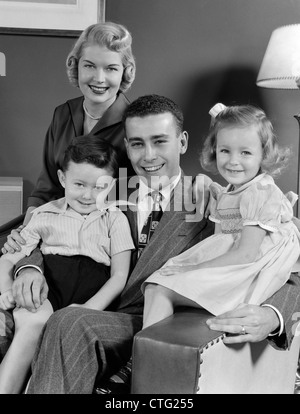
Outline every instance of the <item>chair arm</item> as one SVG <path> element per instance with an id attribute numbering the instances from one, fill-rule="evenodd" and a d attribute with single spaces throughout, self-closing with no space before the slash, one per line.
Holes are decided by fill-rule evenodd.
<path id="1" fill-rule="evenodd" d="M 295 337 L 289 350 L 283 351 L 273 348 L 266 340 L 256 343 L 225 345 L 222 340 L 223 336 L 221 332 L 210 331 L 205 322 L 210 315 L 206 310 L 192 309 L 188 311 L 180 312 L 140 332 L 135 336 L 133 347 L 132 394 L 139 394 L 233 394 L 246 393 L 250 394 L 287 393 L 294 393 L 295 380 L 300 344 L 300 331 Z"/>
<path id="2" fill-rule="evenodd" d="M 199 374 L 200 370 L 201 354 L 204 347 L 213 340 L 219 340 L 223 333 L 216 331 L 211 331 L 206 324 L 206 320 L 212 315 L 207 312 L 208 311 L 190 308 L 183 311 L 177 312 L 172 316 L 141 331 L 135 335 L 133 346 L 133 360 L 131 393 L 136 394 L 188 394 L 197 392 Z"/>
<path id="3" fill-rule="evenodd" d="M 2 236 L 2 233 L 6 233 L 9 234 L 11 230 L 16 228 L 23 223 L 25 217 L 25 213 L 22 214 L 18 216 L 6 223 L 0 226 L 0 236 Z"/>
<path id="4" fill-rule="evenodd" d="M 6 241 L 7 237 L 13 229 L 17 228 L 17 227 L 23 223 L 25 217 L 25 213 L 24 213 L 4 224 L 0 226 L 0 250 Z"/>

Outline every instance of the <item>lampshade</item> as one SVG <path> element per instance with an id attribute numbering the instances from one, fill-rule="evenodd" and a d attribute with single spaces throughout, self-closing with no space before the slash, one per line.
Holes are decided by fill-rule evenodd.
<path id="1" fill-rule="evenodd" d="M 280 27 L 274 30 L 271 35 L 259 72 L 257 79 L 257 85 L 261 87 L 277 89 L 299 89 L 297 84 L 300 80 L 300 24 L 293 24 Z"/>

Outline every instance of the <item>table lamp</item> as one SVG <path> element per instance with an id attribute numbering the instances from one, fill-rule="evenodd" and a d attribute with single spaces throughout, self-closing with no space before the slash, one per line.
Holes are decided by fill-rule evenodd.
<path id="1" fill-rule="evenodd" d="M 274 30 L 272 33 L 264 55 L 258 75 L 256 84 L 260 87 L 275 89 L 283 89 L 298 90 L 300 87 L 300 24 L 293 24 L 280 27 Z M 297 193 L 300 194 L 300 137 L 299 135 L 298 150 L 298 161 L 297 184 Z M 300 201 L 298 201 L 297 208 L 297 217 L 300 218 Z M 300 129 L 300 114 L 294 116 L 298 122 L 298 125 Z"/>

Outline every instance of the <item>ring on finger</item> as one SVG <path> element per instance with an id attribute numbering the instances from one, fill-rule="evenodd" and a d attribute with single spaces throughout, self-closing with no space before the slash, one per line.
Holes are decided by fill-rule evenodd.
<path id="1" fill-rule="evenodd" d="M 241 327 L 241 332 L 240 333 L 241 335 L 245 335 L 246 333 L 245 327 L 243 324 Z"/>

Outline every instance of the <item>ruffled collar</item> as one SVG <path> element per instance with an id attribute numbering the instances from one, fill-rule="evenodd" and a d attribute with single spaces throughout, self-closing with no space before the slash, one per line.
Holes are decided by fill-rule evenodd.
<path id="1" fill-rule="evenodd" d="M 229 194 L 236 194 L 243 191 L 254 183 L 261 182 L 263 181 L 265 185 L 266 184 L 274 184 L 274 182 L 273 178 L 269 175 L 265 173 L 263 173 L 258 175 L 254 178 L 237 189 L 233 190 L 232 189 L 232 185 L 230 184 L 225 188 L 225 192 Z"/>

